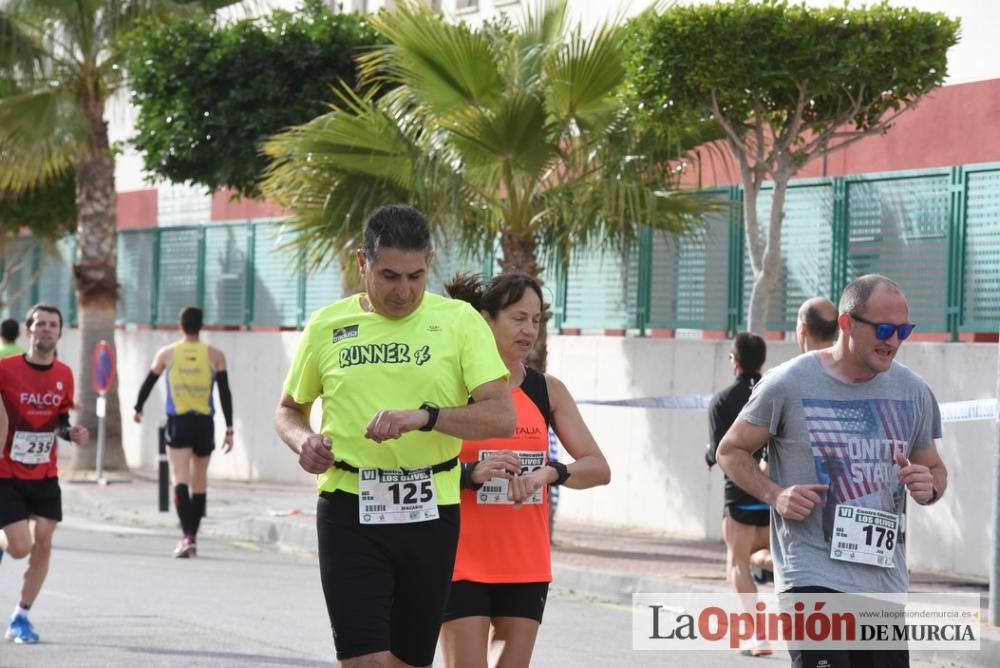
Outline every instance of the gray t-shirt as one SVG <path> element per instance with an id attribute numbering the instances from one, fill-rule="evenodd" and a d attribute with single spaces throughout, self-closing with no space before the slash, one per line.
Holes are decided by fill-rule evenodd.
<path id="1" fill-rule="evenodd" d="M 823 368 L 818 351 L 800 356 L 772 370 L 757 385 L 739 417 L 752 424 L 769 428 L 771 435 L 768 445 L 770 478 L 783 487 L 796 484 L 821 483 L 830 485 L 819 504 L 804 521 L 783 519 L 772 507 L 771 546 L 775 567 L 777 592 L 793 587 L 819 586 L 845 592 L 905 593 L 908 583 L 904 545 L 894 551 L 894 568 L 840 561 L 829 556 L 837 504 L 872 508 L 898 514 L 902 511 L 906 491 L 899 479 L 895 453 L 900 450 L 909 457 L 912 450 L 929 447 L 933 439 L 941 438 L 942 428 L 938 403 L 926 383 L 907 367 L 894 361 L 889 370 L 864 383 L 847 383 L 831 375 Z"/>

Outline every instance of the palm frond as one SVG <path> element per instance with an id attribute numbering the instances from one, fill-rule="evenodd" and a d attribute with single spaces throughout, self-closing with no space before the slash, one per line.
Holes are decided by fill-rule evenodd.
<path id="1" fill-rule="evenodd" d="M 353 243 L 367 213 L 379 203 L 410 200 L 415 189 L 412 165 L 419 150 L 415 144 L 415 137 L 406 133 L 382 108 L 373 104 L 374 90 L 361 97 L 343 82 L 337 92 L 338 102 L 329 113 L 273 137 L 264 144 L 263 151 L 273 160 L 262 183 L 262 192 L 270 199 L 294 213 L 285 226 L 292 231 L 292 244 L 306 247 L 311 266 L 317 267 L 334 260 L 336 252 Z"/>
<path id="2" fill-rule="evenodd" d="M 480 170 L 487 179 L 487 186 L 498 187 L 502 170 L 529 174 L 535 180 L 559 153 L 558 146 L 551 140 L 556 133 L 543 104 L 535 96 L 524 94 L 511 94 L 494 104 L 489 111 L 473 109 L 462 115 L 452 115 L 441 124 L 450 133 L 452 142 L 461 156 L 466 170 Z"/>
<path id="3" fill-rule="evenodd" d="M 0 72 L 6 71 L 10 77 L 16 76 L 17 72 L 29 71 L 35 68 L 42 55 L 39 43 L 30 34 L 26 33 L 18 23 L 15 16 L 10 15 L 5 9 L 0 9 Z"/>
<path id="4" fill-rule="evenodd" d="M 565 47 L 553 53 L 545 63 L 547 100 L 552 114 L 558 118 L 574 121 L 582 131 L 599 130 L 609 123 L 618 112 L 617 90 L 624 81 L 625 73 L 622 47 L 623 31 L 619 25 L 605 23 L 592 34 L 585 37 L 578 27 L 571 36 Z"/>
<path id="5" fill-rule="evenodd" d="M 546 55 L 554 49 L 562 47 L 564 40 L 568 4 L 566 0 L 537 0 L 535 6 L 526 8 L 521 23 L 521 28 L 514 37 L 515 48 L 520 55 L 518 66 L 520 80 L 530 87 L 536 85 L 542 78 Z"/>
<path id="6" fill-rule="evenodd" d="M 370 81 L 386 81 L 406 84 L 419 99 L 434 113 L 443 114 L 469 106 L 487 105 L 502 92 L 502 80 L 491 51 L 489 40 L 464 24 L 451 24 L 425 6 L 409 1 L 397 4 L 393 12 L 372 17 L 371 24 L 391 41 L 391 45 L 373 50 L 358 59 L 363 76 Z"/>
<path id="7" fill-rule="evenodd" d="M 32 186 L 49 182 L 73 166 L 81 143 L 86 140 L 89 132 L 85 118 L 77 106 L 59 88 L 35 93 L 18 94 L 0 100 L 0 190 L 22 191 Z"/>

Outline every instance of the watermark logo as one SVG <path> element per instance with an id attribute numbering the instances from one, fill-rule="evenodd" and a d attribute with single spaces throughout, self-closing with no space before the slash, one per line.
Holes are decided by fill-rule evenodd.
<path id="1" fill-rule="evenodd" d="M 716 593 L 705 594 L 635 593 L 633 597 L 633 650 L 734 650 L 752 643 L 764 643 L 774 649 L 800 649 L 939 650 L 978 650 L 980 646 L 980 621 L 982 617 L 977 594 L 774 594 L 748 595 Z"/>

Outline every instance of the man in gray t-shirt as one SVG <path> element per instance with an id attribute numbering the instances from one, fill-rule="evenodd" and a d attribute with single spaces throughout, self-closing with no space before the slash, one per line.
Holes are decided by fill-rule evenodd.
<path id="1" fill-rule="evenodd" d="M 948 474 L 933 441 L 941 436 L 941 421 L 936 400 L 924 381 L 906 367 L 893 361 L 900 345 L 912 330 L 906 299 L 896 283 L 878 274 L 857 279 L 844 289 L 839 308 L 840 338 L 833 347 L 800 356 L 766 374 L 720 445 L 717 457 L 722 468 L 737 485 L 772 506 L 771 540 L 777 592 L 815 588 L 845 592 L 906 592 L 908 581 L 904 549 L 896 547 L 905 490 L 920 504 L 934 503 L 945 491 Z M 751 454 L 767 443 L 770 478 L 759 470 Z M 851 665 L 846 660 L 825 665 Z M 811 665 L 795 659 L 795 665 Z"/>

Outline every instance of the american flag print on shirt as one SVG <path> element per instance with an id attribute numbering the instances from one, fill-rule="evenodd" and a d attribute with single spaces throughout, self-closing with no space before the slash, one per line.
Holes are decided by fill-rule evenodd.
<path id="1" fill-rule="evenodd" d="M 830 486 L 824 497 L 825 514 L 831 513 L 837 504 L 846 504 L 898 513 L 903 495 L 894 454 L 898 451 L 908 454 L 916 423 L 915 404 L 911 401 L 880 399 L 843 401 L 803 398 L 802 403 L 818 481 Z M 824 532 L 829 541 L 828 527 L 824 521 Z"/>

